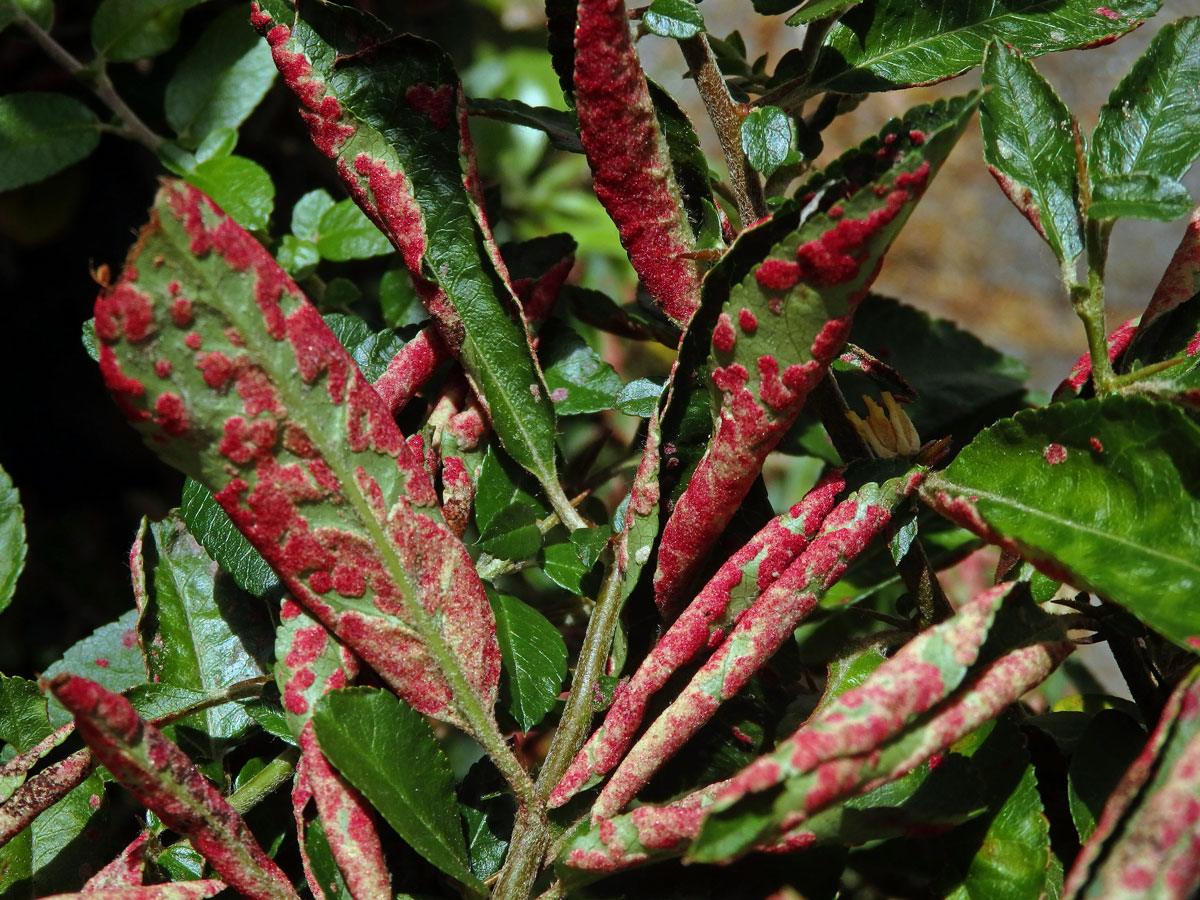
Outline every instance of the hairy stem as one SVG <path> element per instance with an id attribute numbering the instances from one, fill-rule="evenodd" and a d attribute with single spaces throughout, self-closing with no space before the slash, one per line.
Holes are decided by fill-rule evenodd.
<path id="1" fill-rule="evenodd" d="M 272 760 L 260 771 L 226 798 L 229 803 L 239 814 L 243 815 L 292 778 L 300 753 L 299 748 L 289 747 Z"/>
<path id="2" fill-rule="evenodd" d="M 85 83 L 92 91 L 124 124 L 123 134 L 140 143 L 152 152 L 156 154 L 166 140 L 148 127 L 116 92 L 106 72 L 102 59 L 87 67 L 73 56 L 47 32 L 22 11 L 19 5 L 14 4 L 15 21 L 22 27 L 49 57 L 74 77 Z"/>
<path id="3" fill-rule="evenodd" d="M 563 713 L 537 780 L 537 791 L 543 799 L 560 779 L 587 737 L 593 714 L 592 698 L 600 677 L 603 673 L 618 623 L 621 608 L 620 569 L 610 554 L 606 575 L 586 632 Z M 545 850 L 553 836 L 543 808 L 535 812 L 525 809 L 517 817 L 508 855 L 493 897 L 497 900 L 526 900 L 540 869 Z"/>
<path id="4" fill-rule="evenodd" d="M 742 149 L 740 128 L 743 115 L 730 94 L 705 35 L 701 33 L 691 38 L 678 41 L 710 118 L 715 128 L 729 172 L 742 225 L 746 226 L 766 216 L 767 209 L 759 176 L 749 163 Z"/>

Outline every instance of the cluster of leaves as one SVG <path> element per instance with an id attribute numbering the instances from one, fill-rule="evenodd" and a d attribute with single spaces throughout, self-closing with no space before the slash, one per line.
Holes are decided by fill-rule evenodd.
<path id="1" fill-rule="evenodd" d="M 563 102 L 540 107 L 509 97 L 469 97 L 447 53 L 364 12 L 315 0 L 258 0 L 181 39 L 189 0 L 103 0 L 92 21 L 93 61 L 78 63 L 54 41 L 50 0 L 2 0 L 0 26 L 18 26 L 94 90 L 114 123 L 74 96 L 13 94 L 0 98 L 0 189 L 34 182 L 89 154 L 106 129 L 150 147 L 170 173 L 119 276 L 106 279 L 83 338 L 120 410 L 157 455 L 189 476 L 176 512 L 140 526 L 130 556 L 134 609 L 72 648 L 37 680 L 0 675 L 0 897 L 79 891 L 133 897 L 208 897 L 228 888 L 250 897 L 636 896 L 879 897 L 1191 896 L 1200 886 L 1200 696 L 1197 529 L 1200 518 L 1200 214 L 1195 214 L 1141 319 L 1104 333 L 1104 262 L 1117 218 L 1180 219 L 1192 209 L 1180 178 L 1200 153 L 1200 20 L 1169 22 L 1113 92 L 1089 138 L 1029 59 L 1044 53 L 1111 42 L 1158 12 L 1158 1 L 961 3 L 935 9 L 911 0 L 755 0 L 755 10 L 804 28 L 802 45 L 771 68 L 735 34 L 716 39 L 691 0 L 657 0 L 631 18 L 621 0 L 547 0 L 548 47 Z M 989 170 L 1054 252 L 1089 348 L 1046 406 L 1025 390 L 1023 367 L 955 327 L 869 291 L 889 246 L 978 110 Z M 640 287 L 634 303 L 619 302 L 576 271 L 577 235 L 525 233 L 538 214 L 511 204 L 479 153 L 532 134 L 541 142 L 524 175 L 557 188 L 562 159 L 585 160 L 595 194 L 575 199 L 610 216 Z M 348 197 L 306 192 L 277 234 L 270 176 L 233 149 L 277 75 Z M 915 108 L 819 168 L 823 130 L 861 94 L 941 81 L 981 65 L 986 90 Z M 637 39 L 677 41 L 721 142 L 728 179 L 714 174 L 686 114 L 640 67 Z M 163 96 L 172 139 L 152 132 L 114 90 L 106 67 L 163 53 L 184 47 Z M 20 500 L 0 470 L 0 613 L 10 603 L 26 551 Z M 1109 643 L 1134 702 L 1105 694 L 1071 653 L 1096 640 Z M 368 291 L 354 281 L 359 261 L 395 253 L 397 265 Z M 1002 549 L 994 585 L 973 576 L 984 542 Z M 883 395 L 865 419 L 848 414 L 843 394 Z M 952 605 L 938 578 L 959 573 L 976 589 Z"/>

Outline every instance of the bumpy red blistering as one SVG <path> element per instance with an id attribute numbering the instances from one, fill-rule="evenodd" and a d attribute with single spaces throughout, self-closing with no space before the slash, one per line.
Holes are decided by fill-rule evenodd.
<path id="1" fill-rule="evenodd" d="M 461 538 L 469 523 L 474 495 L 474 485 L 462 457 L 450 456 L 442 459 L 443 504 L 443 515 L 447 525 L 454 534 Z"/>
<path id="2" fill-rule="evenodd" d="M 725 353 L 732 352 L 735 342 L 736 336 L 730 316 L 723 311 L 719 316 L 712 338 L 712 345 L 718 350 Z"/>
<path id="3" fill-rule="evenodd" d="M 155 409 L 154 422 L 162 428 L 164 433 L 172 437 L 178 437 L 188 432 L 189 428 L 188 414 L 185 403 L 179 394 L 167 391 L 159 395 L 155 402 Z"/>
<path id="4" fill-rule="evenodd" d="M 753 312 L 746 308 L 742 308 L 738 314 L 738 318 L 739 324 L 743 331 L 750 333 L 756 331 L 758 324 L 757 318 Z"/>
<path id="5" fill-rule="evenodd" d="M 1067 450 L 1063 445 L 1056 443 L 1050 443 L 1043 450 L 1043 456 L 1046 462 L 1051 465 L 1056 465 L 1064 462 L 1067 458 Z"/>
<path id="6" fill-rule="evenodd" d="M 154 310 L 151 296 L 130 283 L 128 271 L 121 281 L 109 291 L 98 299 L 95 308 L 95 326 L 97 335 L 103 340 L 110 342 L 117 340 L 123 334 L 128 341 L 137 342 L 144 340 L 154 332 Z"/>
<path id="7" fill-rule="evenodd" d="M 844 219 L 818 238 L 800 245 L 796 251 L 800 278 L 808 284 L 818 287 L 827 287 L 851 281 L 859 277 L 862 265 L 871 255 L 870 242 L 899 215 L 914 194 L 924 183 L 924 175 L 918 178 L 918 172 L 898 176 L 896 181 L 907 177 L 906 186 L 898 186 L 888 193 L 884 207 L 873 211 L 861 219 Z M 927 173 L 927 164 L 923 164 Z"/>
<path id="8" fill-rule="evenodd" d="M 160 378 L 165 379 L 169 377 L 173 370 L 173 366 L 170 360 L 164 359 L 156 360 L 154 366 L 155 374 Z"/>
<path id="9" fill-rule="evenodd" d="M 405 99 L 410 106 L 429 118 L 436 129 L 443 130 L 450 124 L 453 107 L 455 88 L 448 84 L 441 84 L 435 89 L 428 84 L 421 83 L 410 87 L 405 91 Z"/>
<path id="10" fill-rule="evenodd" d="M 603 723 L 581 749 L 550 796 L 550 806 L 563 805 L 592 777 L 607 773 L 621 760 L 640 726 L 650 700 L 680 668 L 695 659 L 703 648 L 712 649 L 720 643 L 711 639 L 721 632 L 721 623 L 729 620 L 732 591 L 741 584 L 748 568 L 757 560 L 756 592 L 764 592 L 807 545 L 832 507 L 845 482 L 839 469 L 829 474 L 784 516 L 775 517 L 746 544 L 730 557 L 663 635 L 629 681 L 622 684 L 614 696 Z"/>
<path id="11" fill-rule="evenodd" d="M 354 172 L 366 178 L 370 193 L 370 205 L 375 211 L 387 235 L 402 254 L 410 271 L 419 275 L 426 246 L 424 217 L 412 194 L 407 178 L 402 171 L 390 169 L 385 161 L 372 158 L 365 153 L 360 153 L 353 161 Z M 348 175 L 348 171 L 343 173 L 343 179 Z"/>
<path id="12" fill-rule="evenodd" d="M 132 399 L 140 397 L 145 393 L 145 386 L 135 378 L 125 375 L 111 346 L 107 344 L 101 344 L 99 351 L 99 366 L 106 385 L 113 395 L 115 400 L 128 420 L 135 423 L 149 419 L 151 414 L 132 403 Z"/>
<path id="13" fill-rule="evenodd" d="M 433 329 L 427 327 L 423 329 L 397 353 L 384 372 L 374 384 L 374 388 L 393 416 L 403 409 L 441 364 L 451 357 L 444 343 Z"/>
<path id="14" fill-rule="evenodd" d="M 782 291 L 790 289 L 801 279 L 801 267 L 799 263 L 786 260 L 768 259 L 754 273 L 755 277 L 759 284 L 768 289 Z"/>
<path id="15" fill-rule="evenodd" d="M 200 350 L 203 344 L 203 338 L 198 332 L 191 332 L 185 336 L 184 342 L 187 347 L 194 351 Z"/>
<path id="16" fill-rule="evenodd" d="M 219 351 L 214 351 L 197 357 L 195 365 L 199 369 L 206 384 L 215 389 L 222 389 L 234 376 L 234 365 L 229 358 Z"/>
<path id="17" fill-rule="evenodd" d="M 685 325 L 699 305 L 699 276 L 695 263 L 684 256 L 693 249 L 670 164 L 632 37 L 623 0 L 581 0 L 576 13 L 574 82 L 581 140 L 593 175 L 594 191 L 615 223 L 633 267 L 657 304 L 676 323 Z"/>
<path id="18" fill-rule="evenodd" d="M 1120 21 L 1121 17 L 1120 13 L 1108 8 L 1102 7 L 1094 9 L 1095 13 L 1113 21 Z"/>

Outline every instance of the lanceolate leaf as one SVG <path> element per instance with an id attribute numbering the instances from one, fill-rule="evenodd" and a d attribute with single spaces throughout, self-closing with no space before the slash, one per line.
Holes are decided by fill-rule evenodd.
<path id="1" fill-rule="evenodd" d="M 433 44 L 410 36 L 393 38 L 374 32 L 366 19 L 338 6 L 306 7 L 312 18 L 301 21 L 286 0 L 267 0 L 255 7 L 253 22 L 268 38 L 277 67 L 303 104 L 302 112 L 318 150 L 337 160 L 338 170 L 352 197 L 400 251 L 449 349 L 459 357 L 505 448 L 515 460 L 535 475 L 556 507 L 567 505 L 555 473 L 554 415 L 512 292 L 481 213 L 462 90 L 449 58 Z"/>
<path id="2" fill-rule="evenodd" d="M 0 467 L 0 613 L 8 606 L 14 593 L 17 580 L 23 568 L 26 554 L 24 515 L 18 493 L 7 473 Z"/>
<path id="3" fill-rule="evenodd" d="M 1112 396 L 1104 399 L 1072 401 L 1021 413 L 982 432 L 945 471 L 931 478 L 921 493 L 934 508 L 980 536 L 1026 557 L 1045 573 L 1120 603 L 1168 638 L 1185 647 L 1200 647 L 1200 616 L 1194 602 L 1195 586 L 1200 583 L 1200 562 L 1196 557 L 1200 503 L 1193 490 L 1200 476 L 1200 430 L 1180 408 L 1139 397 Z"/>
<path id="4" fill-rule="evenodd" d="M 330 693 L 317 704 L 313 722 L 321 750 L 346 778 L 359 789 L 407 843 L 444 872 L 482 893 L 482 887 L 470 872 L 451 770 L 427 721 L 389 694 L 378 690 L 352 689 Z"/>
<path id="5" fill-rule="evenodd" d="M 700 276 L 695 262 L 683 256 L 694 250 L 694 242 L 671 166 L 670 155 L 661 132 L 631 33 L 624 0 L 579 0 L 575 36 L 574 86 L 581 140 L 592 172 L 595 192 L 615 223 L 632 265 L 657 305 L 677 324 L 686 325 L 699 304 Z"/>
<path id="6" fill-rule="evenodd" d="M 889 525 L 894 510 L 917 488 L 928 470 L 918 465 L 903 475 L 879 484 L 870 482 L 838 504 L 823 520 L 820 532 L 736 621 L 721 644 L 674 700 L 626 755 L 592 808 L 593 819 L 612 816 L 633 799 L 658 768 L 700 729 L 723 702 L 738 693 L 752 674 L 774 654 L 796 628 L 797 624 L 816 608 L 822 594 L 842 576 L 849 562 Z M 697 623 L 707 632 L 707 623 Z M 695 640 L 691 634 L 679 637 Z"/>
<path id="7" fill-rule="evenodd" d="M 1135 218 L 1154 221 L 1172 221 L 1187 215 L 1192 209 L 1192 201 L 1186 186 L 1170 177 L 1136 172 L 1128 174 L 1093 177 L 1088 215 L 1095 219 Z"/>
<path id="8" fill-rule="evenodd" d="M 1090 0 L 1011 0 L 1002 4 L 991 0 L 940 0 L 915 6 L 907 0 L 866 0 L 847 14 L 828 34 L 810 84 L 814 92 L 830 90 L 849 93 L 895 89 L 945 80 L 981 64 L 986 46 L 994 37 L 1030 56 L 1102 43 L 1129 32 L 1158 11 L 1162 0 L 1122 0 L 1101 8 Z"/>
<path id="9" fill-rule="evenodd" d="M 348 686 L 358 676 L 359 661 L 319 623 L 308 614 L 292 599 L 286 597 L 281 606 L 280 623 L 276 639 L 276 660 L 274 675 L 282 698 L 284 713 L 293 735 L 299 738 L 311 715 L 316 702 L 328 691 Z"/>
<path id="10" fill-rule="evenodd" d="M 293 900 L 297 897 L 287 877 L 264 852 L 241 818 L 179 748 L 154 727 L 142 721 L 127 700 L 82 677 L 61 674 L 50 683 L 50 689 L 75 716 L 77 730 L 113 776 L 170 827 L 184 835 L 230 886 L 251 897 Z"/>
<path id="11" fill-rule="evenodd" d="M 1183 900 L 1193 895 L 1200 883 L 1200 858 L 1195 851 L 1200 839 L 1200 722 L 1200 669 L 1194 669 L 1181 683 L 1168 701 L 1156 730 L 1111 796 L 1094 834 L 1079 854 L 1064 887 L 1063 896 L 1069 900 L 1086 897 L 1119 900 L 1150 897 Z"/>
<path id="12" fill-rule="evenodd" d="M 51 895 L 43 900 L 115 900 L 204 900 L 228 889 L 228 885 L 220 879 L 209 878 L 144 886 L 111 887 L 100 889 L 88 889 L 82 892 Z"/>
<path id="13" fill-rule="evenodd" d="M 887 125 L 881 134 L 840 158 L 806 186 L 798 197 L 766 223 L 746 231 L 705 280 L 705 306 L 690 329 L 680 355 L 706 354 L 715 432 L 663 532 L 655 578 L 656 603 L 669 617 L 678 604 L 694 569 L 724 529 L 758 475 L 765 459 L 797 418 L 808 395 L 840 352 L 858 303 L 863 299 L 884 255 L 968 121 L 979 94 L 917 108 Z M 808 207 L 819 200 L 819 209 L 809 215 Z"/>
<path id="14" fill-rule="evenodd" d="M 61 801 L 86 781 L 94 770 L 95 764 L 92 752 L 84 749 L 44 769 L 23 783 L 0 807 L 0 848 L 5 845 L 38 818 L 44 812 Z"/>
<path id="15" fill-rule="evenodd" d="M 774 840 L 783 835 L 804 845 L 805 819 L 843 798 L 866 791 L 893 780 L 977 728 L 1045 679 L 1074 647 L 1055 620 L 1031 605 L 1012 612 L 1014 628 L 1000 630 L 999 653 L 974 666 L 985 637 L 980 631 L 992 613 L 971 623 L 1008 588 L 1001 587 L 945 624 L 941 640 L 903 648 L 860 686 L 842 697 L 771 752 L 738 774 L 720 793 L 691 852 L 692 858 L 708 861 L 728 859 L 764 840 Z M 924 656 L 944 639 L 937 664 Z M 911 679 L 911 687 L 897 692 L 902 681 Z M 882 704 L 868 700 L 879 689 Z M 950 672 L 946 683 L 933 670 Z M 961 653 L 954 641 L 963 640 Z"/>
<path id="16" fill-rule="evenodd" d="M 790 26 L 806 25 L 817 19 L 839 14 L 852 7 L 863 0 L 809 0 L 786 20 L 786 24 Z M 775 6 L 780 7 L 771 11 L 775 12 L 782 12 L 795 3 L 791 2 L 780 3 L 776 0 Z"/>
<path id="17" fill-rule="evenodd" d="M 1200 79 L 1200 18 L 1190 17 L 1168 24 L 1159 31 L 1144 54 L 1112 93 L 1102 110 L 1092 141 L 1090 168 L 1097 175 L 1127 175 L 1137 172 L 1172 180 L 1181 178 L 1200 153 L 1200 110 L 1195 102 L 1194 87 Z"/>
<path id="18" fill-rule="evenodd" d="M 845 483 L 839 472 L 826 478 L 787 513 L 774 519 L 731 557 L 665 633 L 628 682 L 618 688 L 603 723 L 594 732 L 552 792 L 549 802 L 553 806 L 560 805 L 607 773 L 623 758 L 640 726 L 651 699 L 681 667 L 691 662 L 723 635 L 815 537 Z"/>
<path id="19" fill-rule="evenodd" d="M 121 407 L 164 459 L 204 483 L 247 538 L 282 577 L 295 598 L 417 708 L 474 729 L 488 728 L 500 670 L 491 609 L 464 546 L 443 526 L 429 475 L 410 450 L 379 398 L 316 312 L 265 251 L 196 190 L 172 183 L 165 188 L 120 281 L 96 302 L 102 370 Z"/>
<path id="20" fill-rule="evenodd" d="M 199 482 L 189 477 L 185 483 L 182 493 L 180 515 L 192 535 L 234 580 L 243 589 L 255 596 L 262 596 L 279 585 L 278 577 L 258 552 L 235 527 L 227 514 L 213 498 L 212 493 Z"/>
<path id="21" fill-rule="evenodd" d="M 983 83 L 992 88 L 982 101 L 981 116 L 985 157 L 991 172 L 1006 195 L 1046 240 L 1061 263 L 1076 259 L 1083 249 L 1083 226 L 1077 206 L 1078 184 L 1073 117 L 1053 89 L 1018 51 L 996 40 L 988 47 L 983 66 Z"/>

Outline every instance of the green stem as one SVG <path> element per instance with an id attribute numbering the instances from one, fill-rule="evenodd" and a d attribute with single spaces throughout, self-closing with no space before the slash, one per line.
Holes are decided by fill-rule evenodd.
<path id="1" fill-rule="evenodd" d="M 705 35 L 701 34 L 678 42 L 717 134 L 729 172 L 742 225 L 746 226 L 766 216 L 767 208 L 759 175 L 749 163 L 742 149 L 741 132 L 742 112 L 731 96 Z"/>
<path id="2" fill-rule="evenodd" d="M 160 728 L 178 721 L 181 719 L 207 709 L 239 700 L 257 698 L 262 696 L 265 685 L 274 681 L 270 675 L 238 682 L 224 689 L 212 692 L 196 702 L 152 720 L 154 725 Z"/>
<path id="3" fill-rule="evenodd" d="M 260 771 L 226 798 L 229 803 L 239 814 L 243 815 L 292 778 L 300 753 L 297 748 L 289 747 L 270 762 Z"/>
<path id="4" fill-rule="evenodd" d="M 802 107 L 805 102 L 817 93 L 809 85 L 812 72 L 820 53 L 825 38 L 836 21 L 835 15 L 814 21 L 807 26 L 800 52 L 799 74 L 794 78 L 764 94 L 755 101 L 755 106 L 775 105 L 789 112 Z"/>
<path id="5" fill-rule="evenodd" d="M 570 500 L 557 482 L 548 483 L 543 481 L 542 485 L 549 501 L 560 522 L 571 532 L 581 529 L 585 529 L 589 526 L 576 510 Z"/>
<path id="6" fill-rule="evenodd" d="M 14 19 L 21 28 L 26 31 L 48 56 L 74 77 L 85 83 L 102 102 L 124 123 L 126 135 L 140 143 L 152 152 L 156 154 L 166 140 L 149 128 L 133 111 L 116 92 L 105 70 L 102 59 L 98 59 L 92 66 L 86 66 L 73 56 L 25 13 L 18 4 L 12 4 Z"/>
<path id="7" fill-rule="evenodd" d="M 603 674 L 621 611 L 621 570 L 610 554 L 605 578 L 587 629 L 564 710 L 537 780 L 537 791 L 542 798 L 557 784 L 586 739 L 593 715 L 592 699 L 599 677 Z M 505 865 L 493 895 L 494 900 L 526 900 L 540 870 L 544 853 L 553 835 L 543 809 L 539 809 L 540 817 L 525 809 L 518 815 Z"/>
<path id="8" fill-rule="evenodd" d="M 1189 362 L 1193 358 L 1185 356 L 1180 356 L 1150 364 L 1128 373 L 1114 376 L 1110 384 L 1111 388 L 1115 390 L 1133 385 L 1148 379 L 1164 371 Z"/>

